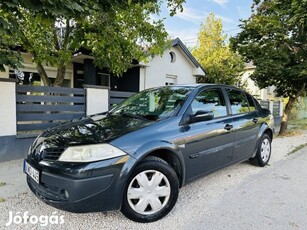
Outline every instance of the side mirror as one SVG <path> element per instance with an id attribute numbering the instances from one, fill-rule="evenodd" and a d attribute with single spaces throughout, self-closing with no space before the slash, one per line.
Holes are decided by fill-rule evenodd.
<path id="1" fill-rule="evenodd" d="M 195 113 L 195 114 L 190 117 L 190 121 L 193 123 L 198 122 L 212 120 L 214 117 L 214 113 L 211 111 L 206 111 L 200 110 Z"/>

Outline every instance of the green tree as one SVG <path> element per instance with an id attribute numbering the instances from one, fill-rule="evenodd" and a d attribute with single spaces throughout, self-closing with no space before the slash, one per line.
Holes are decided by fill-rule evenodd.
<path id="1" fill-rule="evenodd" d="M 197 46 L 192 52 L 201 65 L 205 68 L 206 72 L 206 77 L 198 79 L 199 82 L 208 83 L 217 83 L 233 85 L 237 85 L 240 81 L 240 75 L 244 68 L 244 63 L 242 57 L 236 53 L 231 50 L 229 46 L 226 42 L 227 38 L 227 35 L 223 35 L 223 25 L 221 19 L 216 19 L 212 12 L 207 18 L 205 23 L 201 24 L 201 28 L 198 37 L 198 41 Z"/>
<path id="2" fill-rule="evenodd" d="M 28 1 L 24 0 L 19 3 L 12 2 L 12 4 L 2 1 L 0 3 L 0 37 L 0 69 L 4 64 L 16 68 L 20 67 L 21 61 L 20 55 L 10 49 L 17 45 L 21 46 L 24 50 L 32 55 L 33 61 L 37 66 L 38 71 L 45 85 L 62 86 L 67 65 L 71 60 L 72 54 L 81 48 L 85 48 L 91 50 L 94 57 L 96 66 L 109 68 L 111 72 L 119 75 L 130 67 L 133 59 L 144 60 L 150 55 L 161 54 L 166 46 L 167 34 L 164 28 L 162 20 L 152 21 L 150 15 L 159 13 L 161 1 L 147 0 L 128 0 L 106 1 L 76 1 L 66 0 L 67 7 L 61 5 L 59 1 L 38 1 L 37 5 L 31 4 L 27 5 Z M 181 3 L 185 0 L 167 0 L 171 15 L 175 14 L 177 9 L 182 9 Z M 44 65 L 57 67 L 57 75 L 53 83 L 45 71 Z M 144 51 L 146 47 L 146 55 Z"/>
<path id="3" fill-rule="evenodd" d="M 242 21 L 241 27 L 242 31 L 235 37 L 231 41 L 232 47 L 245 57 L 246 61 L 252 61 L 256 68 L 251 77 L 261 89 L 273 85 L 277 88 L 276 89 L 277 96 L 288 97 L 289 99 L 285 107 L 284 113 L 279 134 L 283 134 L 287 129 L 288 119 L 298 97 L 306 90 L 307 74 L 307 1 L 293 0 L 263 0 L 265 1 L 254 0 L 253 13 L 249 19 Z"/>
<path id="4" fill-rule="evenodd" d="M 20 54 L 14 50 L 11 50 L 12 47 L 16 45 L 15 36 L 18 35 L 18 30 L 13 30 L 19 26 L 20 20 L 24 17 L 20 9 L 26 9 L 34 15 L 46 19 L 54 19 L 57 17 L 74 17 L 78 16 L 79 18 L 83 15 L 89 15 L 89 6 L 93 6 L 94 8 L 98 8 L 109 9 L 111 1 L 99 0 L 94 2 L 90 0 L 89 1 L 77 0 L 47 0 L 49 1 L 39 0 L 32 1 L 26 0 L 13 0 L 9 1 L 5 0 L 0 0 L 0 71 L 4 71 L 4 65 L 10 66 L 17 69 L 17 68 L 21 67 L 22 60 Z M 125 3 L 125 0 L 114 0 L 111 4 L 118 4 Z M 13 38 L 10 40 L 4 38 L 6 36 Z M 7 17 L 13 15 L 15 17 Z"/>

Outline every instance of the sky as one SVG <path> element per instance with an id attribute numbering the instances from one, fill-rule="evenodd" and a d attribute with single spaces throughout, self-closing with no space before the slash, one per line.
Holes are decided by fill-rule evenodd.
<path id="1" fill-rule="evenodd" d="M 192 47 L 196 45 L 197 39 L 197 34 L 199 33 L 201 22 L 205 22 L 207 16 L 212 12 L 218 17 L 222 19 L 224 32 L 232 36 L 236 35 L 241 30 L 237 27 L 240 23 L 239 19 L 245 19 L 249 17 L 251 13 L 251 8 L 252 0 L 186 0 L 186 2 L 183 6 L 183 12 L 177 12 L 176 16 L 170 17 L 169 12 L 166 6 L 165 1 L 161 8 L 161 12 L 158 18 L 165 18 L 164 22 L 166 30 L 172 38 L 179 37 L 188 47 Z"/>

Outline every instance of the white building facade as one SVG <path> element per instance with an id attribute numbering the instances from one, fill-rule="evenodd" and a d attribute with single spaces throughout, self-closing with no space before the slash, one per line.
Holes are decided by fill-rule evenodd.
<path id="1" fill-rule="evenodd" d="M 276 98 L 276 96 L 274 92 L 275 88 L 276 87 L 272 86 L 262 89 L 260 89 L 250 77 L 253 72 L 254 72 L 256 67 L 251 63 L 247 63 L 245 67 L 245 70 L 242 76 L 242 82 L 244 82 L 248 85 L 246 87 L 248 92 L 250 93 L 256 98 L 260 100 L 275 100 Z"/>
<path id="2" fill-rule="evenodd" d="M 205 71 L 196 60 L 179 38 L 173 40 L 172 45 L 170 49 L 166 49 L 162 56 L 157 55 L 153 58 L 147 63 L 142 62 L 140 70 L 140 85 L 139 87 L 140 91 L 149 88 L 161 86 L 165 85 L 184 84 L 191 84 L 196 83 L 197 76 L 205 76 Z"/>

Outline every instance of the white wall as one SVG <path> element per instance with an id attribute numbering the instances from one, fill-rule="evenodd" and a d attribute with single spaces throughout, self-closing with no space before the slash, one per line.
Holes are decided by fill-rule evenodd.
<path id="1" fill-rule="evenodd" d="M 192 62 L 187 58 L 185 54 L 183 54 L 181 50 L 173 46 L 170 50 L 166 50 L 162 56 L 157 55 L 147 63 L 144 64 L 148 67 L 141 68 L 140 75 L 140 90 L 143 90 L 144 88 L 148 88 L 160 86 L 164 86 L 166 81 L 166 75 L 173 75 L 177 76 L 176 84 L 187 84 L 196 83 L 196 77 L 192 75 L 195 73 L 196 68 Z M 175 52 L 176 57 L 176 61 L 171 64 L 169 52 Z"/>
<path id="2" fill-rule="evenodd" d="M 16 103 L 15 82 L 6 82 L 0 81 L 0 136 L 3 136 L 16 135 Z"/>
<path id="3" fill-rule="evenodd" d="M 7 66 L 4 66 L 5 70 L 6 71 L 1 72 L 3 71 L 0 71 L 0 78 L 9 78 L 9 70 Z"/>
<path id="4" fill-rule="evenodd" d="M 110 89 L 97 86 L 85 86 L 86 90 L 86 115 L 93 115 L 93 114 L 105 112 L 109 110 L 109 90 Z"/>
<path id="5" fill-rule="evenodd" d="M 258 99 L 265 100 L 272 100 L 276 99 L 276 96 L 274 92 L 275 88 L 275 86 L 267 87 L 269 88 L 260 89 L 250 77 L 250 75 L 254 72 L 255 68 L 247 68 L 243 74 L 242 77 L 243 82 L 246 82 L 247 84 L 247 91 Z"/>
<path id="6" fill-rule="evenodd" d="M 146 72 L 146 68 L 148 67 L 141 67 L 140 70 L 140 75 L 139 90 L 141 91 L 145 89 L 145 84 Z"/>
<path id="7" fill-rule="evenodd" d="M 246 69 L 243 75 L 242 76 L 242 81 L 247 83 L 247 91 L 251 94 L 255 96 L 256 96 L 260 97 L 261 93 L 260 90 L 255 84 L 253 80 L 251 80 L 250 76 L 254 71 L 254 69 Z"/>

